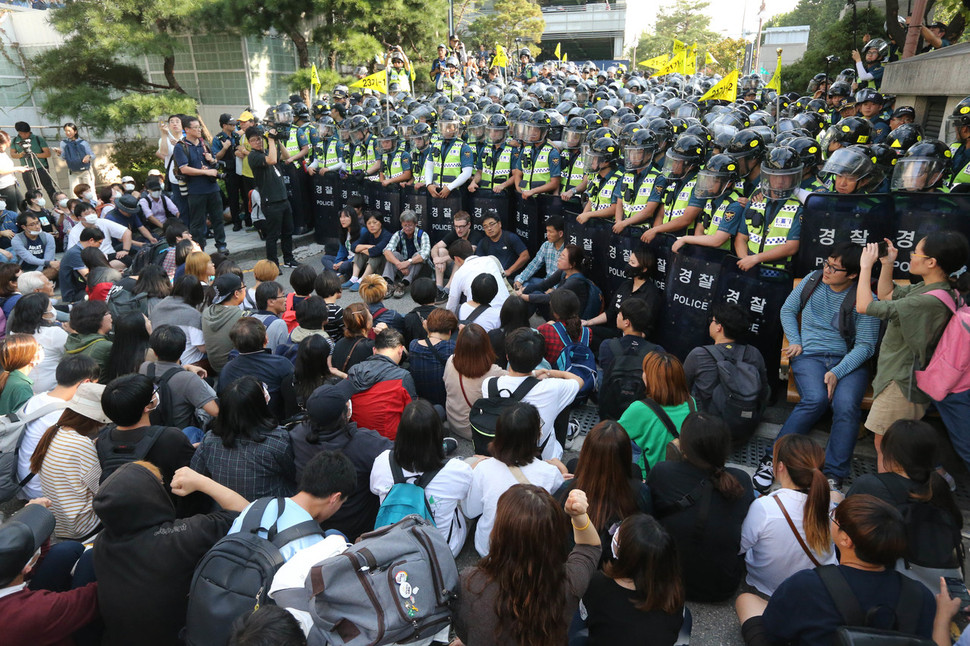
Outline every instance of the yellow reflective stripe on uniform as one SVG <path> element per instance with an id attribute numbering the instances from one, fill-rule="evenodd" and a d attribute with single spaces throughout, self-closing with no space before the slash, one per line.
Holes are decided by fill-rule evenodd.
<path id="1" fill-rule="evenodd" d="M 623 214 L 624 218 L 628 218 L 632 217 L 638 213 L 646 206 L 648 202 L 658 176 L 655 172 L 648 170 L 640 185 L 636 190 L 636 194 L 631 196 L 631 193 L 636 186 L 636 176 L 639 171 L 633 171 L 624 173 L 623 180 L 622 196 L 623 200 Z M 644 223 L 644 226 L 649 226 L 650 223 Z"/>
<path id="2" fill-rule="evenodd" d="M 750 225 L 750 217 L 748 225 L 748 249 L 750 254 L 756 254 L 774 247 L 782 245 L 788 241 L 788 235 L 801 205 L 797 198 L 792 197 L 783 204 L 766 231 L 763 224 L 761 229 L 753 229 Z M 761 213 L 761 218 L 764 222 L 767 205 L 765 201 L 749 203 L 749 209 Z M 762 264 L 767 267 L 784 268 L 787 264 L 787 259 Z"/>

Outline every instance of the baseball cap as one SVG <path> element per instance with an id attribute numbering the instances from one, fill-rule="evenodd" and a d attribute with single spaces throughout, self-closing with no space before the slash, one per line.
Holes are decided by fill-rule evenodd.
<path id="1" fill-rule="evenodd" d="M 90 383 L 86 382 L 79 385 L 75 394 L 69 402 L 67 408 L 90 419 L 106 424 L 112 422 L 105 414 L 101 406 L 101 398 L 106 386 L 104 384 Z"/>
<path id="2" fill-rule="evenodd" d="M 159 169 L 155 169 L 153 168 L 148 171 L 147 175 L 150 176 L 156 176 L 161 177 L 162 173 Z"/>
<path id="3" fill-rule="evenodd" d="M 248 121 L 255 121 L 255 118 L 252 112 L 248 110 L 241 112 L 237 120 L 243 122 Z"/>
<path id="4" fill-rule="evenodd" d="M 896 108 L 892 114 L 892 118 L 900 118 L 909 117 L 915 119 L 916 115 L 915 110 L 912 106 L 903 106 Z"/>
<path id="5" fill-rule="evenodd" d="M 129 175 L 128 175 L 121 177 L 121 183 L 134 183 L 135 181 L 133 177 Z"/>
<path id="6" fill-rule="evenodd" d="M 52 512 L 41 504 L 29 504 L 9 518 L 7 522 L 0 526 L 0 587 L 5 587 L 19 575 L 35 553 L 54 531 L 55 520 Z"/>
<path id="7" fill-rule="evenodd" d="M 319 386 L 311 395 L 306 404 L 306 409 L 312 421 L 319 424 L 331 424 L 344 410 L 347 403 L 355 391 L 352 382 L 347 379 L 336 384 Z"/>
<path id="8" fill-rule="evenodd" d="M 220 126 L 230 124 L 235 125 L 236 121 L 230 113 L 222 113 L 219 118 Z"/>
<path id="9" fill-rule="evenodd" d="M 215 292 L 212 302 L 214 304 L 219 304 L 232 297 L 235 292 L 243 288 L 243 282 L 239 277 L 232 273 L 227 273 L 216 278 L 212 285 Z"/>

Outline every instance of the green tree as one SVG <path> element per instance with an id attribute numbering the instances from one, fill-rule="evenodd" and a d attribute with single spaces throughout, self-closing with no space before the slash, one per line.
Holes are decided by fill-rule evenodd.
<path id="1" fill-rule="evenodd" d="M 160 115 L 175 112 L 195 112 L 196 100 L 185 92 L 176 76 L 176 55 L 179 49 L 175 36 L 192 24 L 199 0 L 187 0 L 175 3 L 158 0 L 75 0 L 51 12 L 51 19 L 55 29 L 66 36 L 64 44 L 41 53 L 28 62 L 28 72 L 37 77 L 34 86 L 41 94 L 41 108 L 50 118 L 69 117 L 79 120 L 99 134 L 109 131 L 120 131 L 134 123 L 153 121 Z M 146 57 L 161 57 L 163 78 L 149 78 L 143 67 L 135 63 Z"/>
<path id="2" fill-rule="evenodd" d="M 658 11 L 654 27 L 641 33 L 635 46 L 636 59 L 642 60 L 663 54 L 672 54 L 673 39 L 676 38 L 688 45 L 699 44 L 699 52 L 708 46 L 721 40 L 720 36 L 710 29 L 711 18 L 703 12 L 710 4 L 709 0 L 675 0 L 672 4 L 665 6 Z M 634 53 L 634 48 L 628 48 L 626 56 L 632 60 Z"/>
<path id="3" fill-rule="evenodd" d="M 532 0 L 496 0 L 493 13 L 480 16 L 470 24 L 468 29 L 474 43 L 483 42 L 491 49 L 496 44 L 502 44 L 506 49 L 510 58 L 515 58 L 513 48 L 514 40 L 519 39 L 537 44 L 541 42 L 541 36 L 545 28 L 545 22 L 539 5 Z M 534 53 L 538 53 L 538 48 L 532 48 Z"/>
<path id="4" fill-rule="evenodd" d="M 707 56 L 701 54 L 704 58 L 699 57 L 699 69 L 707 67 L 711 74 L 719 74 L 724 75 L 728 72 L 739 68 L 744 56 L 744 52 L 748 41 L 741 39 L 725 38 L 707 46 L 705 53 L 710 53 L 718 64 L 702 65 Z"/>

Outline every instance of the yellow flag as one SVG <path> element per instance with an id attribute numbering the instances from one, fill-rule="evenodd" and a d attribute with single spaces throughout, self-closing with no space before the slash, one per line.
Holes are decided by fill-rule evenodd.
<path id="1" fill-rule="evenodd" d="M 711 53 L 708 51 L 705 56 L 705 65 L 715 65 L 719 64 L 717 60 L 713 57 Z"/>
<path id="2" fill-rule="evenodd" d="M 696 55 L 697 45 L 693 44 L 687 51 L 683 71 L 684 75 L 692 75 L 696 74 Z"/>
<path id="3" fill-rule="evenodd" d="M 651 74 L 651 77 L 663 76 L 669 74 L 682 72 L 685 59 L 686 50 L 682 50 L 674 56 L 664 65 Z"/>
<path id="4" fill-rule="evenodd" d="M 686 50 L 686 44 L 682 42 L 675 38 L 673 40 L 673 56 L 677 57 L 677 54 Z"/>
<path id="5" fill-rule="evenodd" d="M 557 59 L 562 60 L 561 50 L 560 43 L 557 43 L 555 50 L 555 55 Z"/>
<path id="6" fill-rule="evenodd" d="M 490 67 L 496 67 L 504 68 L 508 66 L 508 60 L 507 55 L 503 46 L 498 44 L 496 46 L 496 53 L 493 59 Z"/>
<path id="7" fill-rule="evenodd" d="M 782 60 L 781 55 L 778 55 L 775 73 L 765 87 L 767 89 L 773 89 L 780 94 L 781 92 L 781 74 Z"/>
<path id="8" fill-rule="evenodd" d="M 562 59 L 561 59 L 563 63 L 569 62 L 568 61 L 568 55 L 567 53 L 563 53 Z"/>
<path id="9" fill-rule="evenodd" d="M 383 94 L 387 94 L 387 72 L 382 70 L 382 71 L 376 73 L 363 78 L 349 85 L 349 87 L 358 87 L 375 91 Z"/>
<path id="10" fill-rule="evenodd" d="M 670 59 L 668 55 L 663 54 L 640 62 L 639 65 L 655 69 L 659 69 L 665 65 Z"/>
<path id="11" fill-rule="evenodd" d="M 697 101 L 712 100 L 724 100 L 733 102 L 737 99 L 738 77 L 738 71 L 736 70 L 731 72 L 715 85 Z"/>
<path id="12" fill-rule="evenodd" d="M 317 69 L 314 62 L 311 67 L 311 94 L 315 95 L 321 86 L 321 82 L 320 82 Z"/>

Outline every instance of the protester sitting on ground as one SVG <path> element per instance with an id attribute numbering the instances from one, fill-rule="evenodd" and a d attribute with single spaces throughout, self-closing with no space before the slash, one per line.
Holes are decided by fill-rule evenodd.
<path id="1" fill-rule="evenodd" d="M 202 251 L 194 251 L 186 257 L 184 275 L 194 276 L 204 285 L 210 285 L 215 278 L 216 266 L 210 255 Z"/>
<path id="2" fill-rule="evenodd" d="M 101 404 L 104 412 L 114 424 L 103 429 L 97 439 L 98 456 L 102 469 L 101 482 L 109 477 L 120 461 L 132 461 L 138 458 L 151 462 L 160 470 L 163 482 L 170 483 L 173 475 L 178 468 L 189 465 L 195 450 L 181 429 L 170 427 L 152 426 L 149 415 L 160 404 L 160 397 L 151 379 L 142 374 L 130 374 L 119 377 L 108 383 L 102 394 Z M 133 449 L 145 437 L 154 438 L 145 454 L 138 456 Z"/>
<path id="3" fill-rule="evenodd" d="M 496 355 L 495 363 L 504 369 L 508 367 L 508 359 L 505 347 L 505 340 L 512 331 L 521 328 L 527 328 L 532 329 L 530 318 L 531 317 L 528 304 L 519 297 L 514 294 L 504 301 L 500 310 L 500 327 L 491 330 L 487 333 L 491 344 Z"/>
<path id="4" fill-rule="evenodd" d="M 113 321 L 113 339 L 112 347 L 103 369 L 102 378 L 106 383 L 118 376 L 137 372 L 140 366 L 147 360 L 153 360 L 154 356 L 150 352 L 149 341 L 151 330 L 151 325 L 145 315 L 139 312 L 128 312 Z"/>
<path id="5" fill-rule="evenodd" d="M 635 513 L 627 517 L 619 526 L 613 536 L 610 549 L 603 549 L 605 558 L 609 552 L 613 558 L 599 571 L 595 572 L 582 599 L 589 635 L 586 646 L 632 646 L 643 643 L 643 637 L 649 634 L 651 645 L 671 646 L 678 642 L 685 618 L 685 595 L 677 547 L 673 537 L 650 515 Z"/>
<path id="6" fill-rule="evenodd" d="M 32 386 L 33 382 L 28 375 L 41 359 L 42 349 L 34 337 L 27 334 L 8 334 L 3 340 L 0 349 L 0 361 L 4 370 L 0 375 L 0 415 L 7 415 L 17 412 L 34 396 Z"/>
<path id="7" fill-rule="evenodd" d="M 638 298 L 629 298 L 619 308 L 616 318 L 616 327 L 621 333 L 621 337 L 605 339 L 599 348 L 597 359 L 602 385 L 607 384 L 616 358 L 620 356 L 631 356 L 639 358 L 640 364 L 648 352 L 663 352 L 662 348 L 646 339 L 646 334 L 651 326 L 652 314 L 646 301 Z"/>
<path id="8" fill-rule="evenodd" d="M 287 324 L 281 317 L 285 310 L 286 295 L 283 286 L 275 281 L 264 281 L 255 289 L 255 310 L 251 312 L 251 316 L 261 322 L 266 328 L 267 348 L 271 353 L 282 344 L 287 342 L 289 338 L 289 332 Z"/>
<path id="9" fill-rule="evenodd" d="M 402 482 L 414 482 L 428 472 L 436 472 L 431 480 L 423 483 L 426 499 L 436 527 L 448 544 L 456 558 L 461 551 L 467 535 L 467 521 L 458 505 L 470 491 L 473 469 L 461 458 L 446 459 L 444 443 L 449 442 L 452 448 L 457 448 L 457 442 L 452 438 L 445 438 L 441 419 L 429 402 L 418 400 L 409 404 L 403 412 L 394 448 L 381 453 L 374 462 L 370 477 L 370 491 L 379 497 L 382 503 L 395 483 Z"/>
<path id="10" fill-rule="evenodd" d="M 507 372 L 495 364 L 495 354 L 485 330 L 475 322 L 463 327 L 458 334 L 453 353 L 446 362 L 443 377 L 446 394 L 445 410 L 449 432 L 471 441 L 472 435 L 469 420 L 469 412 L 482 390 L 482 383 L 486 378 L 504 376 Z"/>
<path id="11" fill-rule="evenodd" d="M 430 236 L 424 230 L 417 226 L 417 213 L 406 208 L 399 216 L 401 229 L 393 233 L 384 249 L 383 254 L 386 261 L 382 276 L 393 288 L 390 295 L 394 298 L 400 298 L 407 293 L 410 282 L 420 276 L 432 273 Z"/>
<path id="12" fill-rule="evenodd" d="M 496 520 L 496 510 L 499 499 L 505 491 L 517 484 L 537 484 L 550 493 L 557 491 L 562 484 L 565 469 L 541 459 L 538 448 L 541 426 L 541 419 L 535 406 L 529 403 L 519 402 L 507 406 L 500 414 L 496 423 L 495 436 L 489 446 L 490 457 L 481 459 L 472 465 L 474 472 L 471 486 L 462 507 L 469 519 L 479 518 L 475 535 L 475 548 L 482 557 L 486 556 L 490 549 L 490 536 Z"/>
<path id="13" fill-rule="evenodd" d="M 70 318 L 70 327 L 73 331 L 69 336 L 65 345 L 65 355 L 71 355 L 84 354 L 94 359 L 98 364 L 100 369 L 104 370 L 112 348 L 112 342 L 105 336 L 111 331 L 113 321 L 106 304 L 102 301 L 89 301 L 77 302 L 71 309 Z"/>
<path id="14" fill-rule="evenodd" d="M 796 572 L 823 564 L 833 564 L 837 562 L 829 526 L 830 489 L 821 469 L 824 463 L 824 451 L 811 439 L 802 435 L 790 435 L 778 439 L 774 445 L 775 478 L 781 486 L 771 494 L 756 499 L 749 508 L 742 527 L 740 550 L 745 554 L 747 586 L 768 598 L 783 581 Z"/>
<path id="15" fill-rule="evenodd" d="M 360 302 L 349 305 L 343 312 L 344 328 L 343 337 L 336 341 L 331 356 L 331 362 L 334 369 L 346 373 L 353 367 L 373 354 L 374 343 L 370 336 L 373 330 L 373 319 L 366 305 Z M 386 324 L 380 323 L 381 330 L 386 328 Z"/>
<path id="16" fill-rule="evenodd" d="M 245 309 L 253 310 L 258 309 L 256 302 L 256 291 L 262 283 L 276 281 L 281 274 L 279 266 L 275 263 L 266 259 L 262 259 L 257 261 L 253 268 L 253 277 L 255 282 L 253 286 L 247 290 L 246 298 L 243 304 Z"/>
<path id="17" fill-rule="evenodd" d="M 450 245 L 460 239 L 468 241 L 474 248 L 481 240 L 484 234 L 473 229 L 471 214 L 465 211 L 458 211 L 453 216 L 453 229 L 445 234 L 443 238 L 436 243 L 431 250 L 435 273 L 436 295 L 435 300 L 444 300 L 447 296 L 451 281 L 445 282 L 445 277 L 452 273 L 454 264 L 449 254 Z"/>
<path id="18" fill-rule="evenodd" d="M 510 487 L 497 501 L 494 528 L 491 532 L 491 552 L 474 567 L 462 573 L 459 601 L 454 616 L 456 633 L 465 645 L 565 643 L 568 626 L 596 568 L 601 550 L 599 537 L 587 514 L 588 503 L 585 493 L 579 490 L 571 492 L 562 513 L 558 504 L 546 490 L 539 486 L 524 484 Z M 575 545 L 570 552 L 563 538 L 571 521 Z M 528 587 L 521 584 L 522 580 L 530 580 Z"/>
<path id="19" fill-rule="evenodd" d="M 89 382 L 87 375 L 83 381 L 74 385 L 74 392 L 65 409 L 58 411 L 58 418 L 39 439 L 29 459 L 29 471 L 33 473 L 45 497 L 49 499 L 56 523 L 54 533 L 57 539 L 87 541 L 100 531 L 100 522 L 93 510 L 93 498 L 98 489 L 101 470 L 94 442 L 100 429 L 110 421 L 101 409 L 100 398 L 105 386 Z M 65 360 L 75 368 L 83 367 L 96 372 L 96 366 L 87 356 Z"/>
<path id="20" fill-rule="evenodd" d="M 451 280 L 446 309 L 457 313 L 462 297 L 466 300 L 472 299 L 471 287 L 472 283 L 477 276 L 484 273 L 489 273 L 494 277 L 498 286 L 498 293 L 492 302 L 497 306 L 502 305 L 509 296 L 509 290 L 502 267 L 494 257 L 484 254 L 476 255 L 471 244 L 466 240 L 457 240 L 448 248 L 448 252 L 454 262 L 455 267 Z"/>
<path id="21" fill-rule="evenodd" d="M 647 481 L 652 497 L 655 516 L 677 542 L 687 599 L 701 602 L 719 602 L 730 598 L 736 590 L 743 574 L 743 559 L 739 551 L 742 524 L 754 496 L 750 478 L 743 470 L 724 466 L 731 447 L 730 432 L 725 422 L 706 413 L 693 413 L 684 420 L 680 436 L 680 449 L 684 461 L 663 461 L 651 470 Z"/>
<path id="22" fill-rule="evenodd" d="M 285 357 L 272 354 L 266 351 L 266 329 L 261 322 L 252 317 L 242 317 L 231 327 L 230 336 L 234 349 L 239 353 L 227 363 L 220 374 L 218 391 L 221 397 L 236 381 L 251 375 L 268 394 L 268 405 L 270 413 L 277 423 L 282 423 L 297 412 L 296 394 L 293 383 L 293 363 Z"/>
<path id="23" fill-rule="evenodd" d="M 149 339 L 149 345 L 156 357 L 154 361 L 145 361 L 137 371 L 147 376 L 159 387 L 159 406 L 152 412 L 159 424 L 183 429 L 194 443 L 201 440 L 203 423 L 197 411 L 201 410 L 210 418 L 216 418 L 220 412 L 214 389 L 197 374 L 185 368 L 180 362 L 186 343 L 186 337 L 181 328 L 173 325 L 162 325 L 154 328 Z M 199 430 L 194 437 L 186 430 L 192 427 Z"/>
<path id="24" fill-rule="evenodd" d="M 5 546 L 3 567 L 0 571 L 0 611 L 4 618 L 4 639 L 10 643 L 27 644 L 75 644 L 74 634 L 98 620 L 99 616 L 97 589 L 90 556 L 79 542 L 61 541 L 44 553 L 42 549 L 55 527 L 55 520 L 47 506 L 50 502 L 45 499 L 34 499 L 0 526 L 0 538 Z"/>
<path id="25" fill-rule="evenodd" d="M 410 369 L 418 396 L 429 401 L 441 410 L 443 416 L 446 397 L 444 378 L 445 366 L 450 356 L 454 353 L 456 342 L 452 337 L 458 329 L 458 320 L 453 313 L 437 307 L 429 315 L 424 325 L 427 331 L 427 339 L 412 341 L 409 347 L 409 357 Z"/>
<path id="26" fill-rule="evenodd" d="M 951 290 L 959 286 L 963 292 L 969 278 L 965 272 L 957 279 L 950 276 L 966 265 L 970 252 L 966 237 L 957 231 L 936 231 L 919 240 L 911 256 L 909 273 L 923 280 L 907 286 L 895 285 L 892 280 L 893 266 L 899 250 L 886 238 L 886 253 L 880 257 L 879 243 L 868 243 L 860 261 L 859 284 L 870 285 L 873 267 L 879 260 L 881 267 L 877 289 L 879 300 L 875 302 L 869 289 L 856 289 L 856 312 L 887 321 L 885 334 L 880 344 L 878 362 L 872 386 L 874 398 L 864 426 L 874 433 L 875 447 L 879 453 L 883 433 L 898 419 L 921 419 L 931 399 L 916 386 L 913 365 L 926 366 L 951 314 L 949 308 L 940 300 L 925 293 L 934 290 Z"/>
<path id="27" fill-rule="evenodd" d="M 178 245 L 184 241 L 192 242 L 191 234 L 183 223 L 176 219 L 166 222 L 163 230 L 167 246 L 163 253 L 163 258 L 159 264 L 166 272 L 170 280 L 174 281 L 177 263 L 176 258 Z M 182 263 L 184 266 L 184 257 Z"/>
<path id="28" fill-rule="evenodd" d="M 208 362 L 217 375 L 228 363 L 233 344 L 231 337 L 231 331 L 236 323 L 247 313 L 239 308 L 245 297 L 245 286 L 238 277 L 230 273 L 219 277 L 213 284 L 214 294 L 211 305 L 204 309 L 202 316 L 202 328 Z"/>
<path id="29" fill-rule="evenodd" d="M 360 427 L 351 419 L 353 386 L 349 381 L 333 378 L 316 390 L 307 401 L 307 418 L 295 426 L 290 433 L 295 459 L 297 478 L 302 479 L 305 468 L 315 455 L 323 451 L 336 451 L 348 457 L 353 464 L 356 474 L 356 486 L 348 494 L 343 506 L 326 524 L 326 528 L 339 530 L 352 542 L 362 533 L 372 530 L 380 501 L 369 489 L 370 474 L 376 457 L 393 446 L 392 442 L 375 431 Z"/>
<path id="30" fill-rule="evenodd" d="M 483 218 L 482 224 L 485 235 L 475 248 L 475 253 L 480 257 L 490 256 L 495 258 L 502 267 L 501 278 L 512 278 L 529 262 L 530 254 L 525 244 L 517 234 L 504 231 L 500 219 L 491 212 Z M 449 247 L 449 252 L 454 259 L 455 255 Z"/>
<path id="31" fill-rule="evenodd" d="M 863 494 L 847 497 L 830 515 L 833 538 L 841 557 L 840 564 L 826 573 L 848 598 L 834 599 L 819 569 L 800 571 L 785 580 L 767 601 L 753 594 L 743 593 L 735 601 L 745 643 L 749 646 L 765 646 L 776 643 L 826 644 L 833 643 L 837 629 L 845 624 L 846 605 L 854 599 L 867 626 L 927 638 L 931 637 L 936 604 L 928 589 L 892 570 L 892 564 L 905 553 L 906 532 L 899 512 L 889 504 L 872 496 Z M 910 625 L 899 625 L 900 616 L 895 610 L 906 608 L 913 620 Z"/>
<path id="32" fill-rule="evenodd" d="M 297 346 L 301 341 L 310 336 L 321 336 L 330 343 L 334 343 L 327 334 L 324 327 L 327 322 L 329 310 L 328 305 L 320 296 L 312 295 L 302 300 L 295 308 L 297 326 L 292 329 L 286 342 L 276 347 L 275 354 L 285 357 L 291 362 L 295 360 Z"/>
<path id="33" fill-rule="evenodd" d="M 189 239 L 183 239 L 176 244 L 174 257 L 175 267 L 173 277 L 173 281 L 185 275 L 185 265 L 189 255 L 200 250 L 197 243 L 193 240 Z"/>
<path id="34" fill-rule="evenodd" d="M 89 247 L 81 250 L 81 259 L 87 269 L 87 273 L 85 277 L 86 291 L 89 300 L 95 300 L 106 301 L 110 288 L 122 280 L 122 274 L 112 266 L 105 255 L 97 247 Z"/>
<path id="35" fill-rule="evenodd" d="M 144 309 L 146 315 L 150 318 L 154 307 L 171 293 L 171 282 L 162 267 L 158 265 L 148 265 L 142 269 L 131 291 L 136 296 L 143 293 L 146 295 Z"/>
<path id="36" fill-rule="evenodd" d="M 42 293 L 32 293 L 21 298 L 13 309 L 11 319 L 7 321 L 6 334 L 31 334 L 42 349 L 42 356 L 31 372 L 30 377 L 33 382 L 32 389 L 35 394 L 47 391 L 54 387 L 56 367 L 65 353 L 65 345 L 69 335 L 65 330 L 54 322 L 56 316 L 49 297 Z"/>
<path id="37" fill-rule="evenodd" d="M 365 230 L 361 231 L 356 244 L 352 247 L 354 254 L 354 275 L 343 286 L 353 292 L 358 291 L 361 282 L 366 278 L 372 275 L 381 276 L 384 270 L 385 263 L 384 250 L 391 239 L 392 234 L 383 228 L 383 224 L 380 213 L 376 211 L 366 211 L 364 218 Z"/>
<path id="38" fill-rule="evenodd" d="M 286 296 L 285 303 L 285 310 L 282 317 L 287 323 L 289 333 L 297 326 L 296 313 L 296 307 L 305 299 L 311 296 L 314 290 L 317 273 L 315 268 L 307 264 L 302 264 L 290 273 L 289 282 L 291 287 L 294 291 Z"/>
<path id="39" fill-rule="evenodd" d="M 516 293 L 532 305 L 537 307 L 539 314 L 548 319 L 548 305 L 550 301 L 551 294 L 563 289 L 571 291 L 577 296 L 581 312 L 585 311 L 590 295 L 589 282 L 583 274 L 587 267 L 587 257 L 582 248 L 574 244 L 567 244 L 558 258 L 556 271 L 539 283 L 528 289 L 519 289 Z"/>
<path id="40" fill-rule="evenodd" d="M 187 338 L 185 348 L 179 360 L 183 365 L 198 364 L 204 361 L 206 348 L 204 335 L 202 329 L 202 315 L 198 308 L 205 299 L 204 291 L 200 283 L 192 277 L 183 276 L 175 280 L 170 295 L 158 303 L 152 311 L 150 318 L 154 330 L 165 325 L 173 325 L 179 327 Z"/>
<path id="41" fill-rule="evenodd" d="M 551 296 L 549 303 L 549 322 L 540 325 L 538 330 L 543 337 L 545 345 L 545 358 L 551 366 L 556 366 L 560 355 L 568 343 L 582 343 L 585 331 L 581 324 L 581 302 L 571 290 L 555 290 Z"/>
<path id="42" fill-rule="evenodd" d="M 399 365 L 404 355 L 403 336 L 396 330 L 388 328 L 378 333 L 374 341 L 374 354 L 348 370 L 347 378 L 353 386 L 353 420 L 363 427 L 370 428 L 394 441 L 400 416 L 405 406 L 418 397 L 414 381 L 410 373 Z"/>
<path id="43" fill-rule="evenodd" d="M 306 646 L 307 641 L 300 623 L 289 611 L 281 607 L 272 605 L 263 605 L 252 613 L 240 617 L 233 623 L 233 631 L 229 639 L 228 646 L 250 646 L 254 644 L 278 644 L 286 646 Z"/>
<path id="44" fill-rule="evenodd" d="M 42 230 L 40 220 L 33 213 L 23 213 L 16 219 L 21 231 L 11 241 L 10 249 L 24 271 L 40 271 L 51 280 L 56 280 L 59 272 L 60 262 L 54 259 L 56 243 L 54 236 Z"/>
<path id="45" fill-rule="evenodd" d="M 359 292 L 361 300 L 365 303 L 373 319 L 373 325 L 384 323 L 402 334 L 404 333 L 404 317 L 396 311 L 388 308 L 384 305 L 383 300 L 387 295 L 388 287 L 385 279 L 380 276 L 366 276 L 359 284 Z"/>
<path id="46" fill-rule="evenodd" d="M 305 410 L 306 402 L 315 390 L 334 374 L 331 369 L 330 364 L 331 346 L 327 339 L 317 334 L 306 338 L 300 342 L 295 359 L 293 381 L 296 395 L 297 405 L 301 411 Z"/>
<path id="47" fill-rule="evenodd" d="M 498 290 L 498 285 L 494 276 L 485 272 L 475 277 L 471 286 L 471 298 L 459 306 L 458 319 L 463 326 L 474 322 L 483 327 L 487 332 L 499 327 L 501 306 L 495 303 Z"/>
<path id="48" fill-rule="evenodd" d="M 563 217 L 558 215 L 551 215 L 545 221 L 545 239 L 536 254 L 526 267 L 515 278 L 513 285 L 516 290 L 527 289 L 538 284 L 558 270 L 558 261 L 565 246 L 564 221 Z M 543 272 L 537 276 L 540 271 Z"/>
<path id="49" fill-rule="evenodd" d="M 104 237 L 99 248 L 111 262 L 111 266 L 120 271 L 124 270 L 127 264 L 130 264 L 132 257 L 130 256 L 132 240 L 130 230 L 116 223 L 100 218 L 90 204 L 80 203 L 75 207 L 75 213 L 80 223 L 71 230 L 66 244 L 67 250 L 78 244 L 81 232 L 87 228 L 97 228 L 103 233 Z M 116 250 L 113 244 L 117 240 L 122 249 Z"/>
<path id="50" fill-rule="evenodd" d="M 432 279 L 425 277 L 415 279 L 411 284 L 410 289 L 411 298 L 417 306 L 404 316 L 404 335 L 406 344 L 409 348 L 414 339 L 427 339 L 427 331 L 424 326 L 427 317 L 435 308 L 436 288 Z"/>
<path id="51" fill-rule="evenodd" d="M 632 470 L 632 452 L 629 437 L 617 421 L 600 421 L 586 435 L 576 464 L 570 463 L 575 476 L 567 481 L 554 494 L 557 500 L 565 501 L 570 491 L 577 489 L 585 491 L 590 497 L 589 515 L 604 544 L 611 540 L 619 523 L 632 514 L 639 512 L 650 514 L 653 509 L 649 488 Z M 609 553 L 604 550 L 603 561 L 609 560 Z"/>
<path id="52" fill-rule="evenodd" d="M 946 481 L 937 469 L 939 449 L 938 434 L 928 423 L 911 420 L 899 420 L 890 425 L 883 439 L 882 451 L 877 474 L 865 474 L 854 481 L 847 495 L 870 494 L 896 507 L 903 516 L 908 541 L 904 558 L 895 564 L 897 570 L 909 577 L 921 581 L 932 592 L 938 592 L 939 576 L 960 578 L 962 514 Z"/>
<path id="53" fill-rule="evenodd" d="M 93 547 L 94 567 L 98 582 L 98 598 L 105 629 L 102 645 L 121 646 L 135 643 L 156 646 L 169 646 L 178 641 L 178 635 L 185 623 L 189 588 L 197 564 L 209 549 L 226 534 L 238 511 L 246 507 L 247 501 L 231 490 L 209 482 L 205 490 L 222 507 L 221 511 L 178 519 L 160 469 L 150 462 L 138 461 L 122 466 L 103 482 L 94 500 L 94 508 L 104 527 Z M 171 485 L 179 490 L 177 480 Z"/>
<path id="54" fill-rule="evenodd" d="M 314 292 L 327 303 L 327 316 L 324 329 L 329 338 L 333 340 L 339 339 L 343 334 L 343 309 L 337 302 L 342 295 L 340 278 L 333 270 L 324 270 L 316 276 L 314 283 Z"/>
<path id="55" fill-rule="evenodd" d="M 641 330 L 645 336 L 650 337 L 659 321 L 663 306 L 663 297 L 651 277 L 657 263 L 652 252 L 644 245 L 631 252 L 624 273 L 625 279 L 606 303 L 604 311 L 593 318 L 582 322 L 584 326 L 590 327 L 592 331 L 594 349 L 598 351 L 604 339 L 621 336 L 621 332 L 614 325 L 623 303 L 632 298 L 646 302 L 649 317 Z"/>
<path id="56" fill-rule="evenodd" d="M 643 479 L 663 457 L 664 450 L 668 443 L 675 439 L 686 417 L 697 409 L 688 391 L 682 365 L 676 357 L 664 352 L 650 352 L 644 358 L 642 366 L 645 396 L 642 400 L 634 401 L 620 417 L 619 422 L 629 435 L 634 445 L 634 461 L 641 469 Z"/>
<path id="57" fill-rule="evenodd" d="M 72 303 L 85 297 L 85 279 L 89 271 L 82 258 L 82 253 L 85 248 L 91 247 L 98 248 L 104 239 L 104 233 L 96 228 L 84 228 L 80 235 L 78 244 L 68 249 L 62 257 L 58 280 L 62 303 Z"/>
<path id="58" fill-rule="evenodd" d="M 349 207 L 344 207 L 339 213 L 338 218 L 340 229 L 339 244 L 336 255 L 325 254 L 321 259 L 324 268 L 333 271 L 346 280 L 341 286 L 348 290 L 353 283 L 352 277 L 359 277 L 360 270 L 354 263 L 354 254 L 353 249 L 357 246 L 361 231 L 361 226 L 355 210 Z"/>

